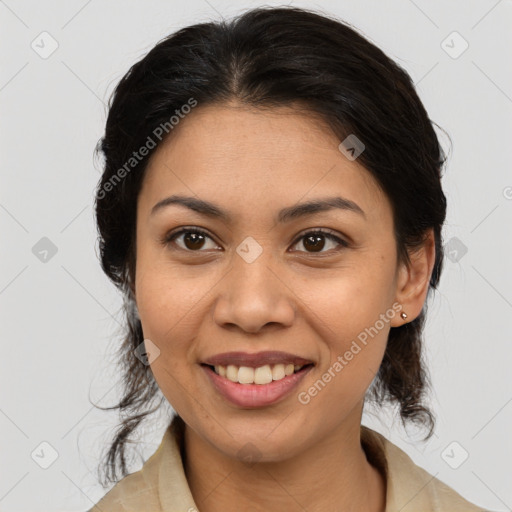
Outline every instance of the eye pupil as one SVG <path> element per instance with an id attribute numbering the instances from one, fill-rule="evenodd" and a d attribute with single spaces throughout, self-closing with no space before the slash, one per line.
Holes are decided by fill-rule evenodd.
<path id="1" fill-rule="evenodd" d="M 307 250 L 309 242 L 313 245 L 308 248 L 312 248 L 313 252 L 318 252 L 322 250 L 325 244 L 324 236 L 319 234 L 313 234 L 315 235 L 310 235 L 304 238 L 304 245 Z"/>
<path id="2" fill-rule="evenodd" d="M 204 243 L 204 237 L 202 234 L 191 232 L 187 232 L 184 236 L 184 242 L 188 249 L 194 250 L 195 249 L 200 249 Z"/>

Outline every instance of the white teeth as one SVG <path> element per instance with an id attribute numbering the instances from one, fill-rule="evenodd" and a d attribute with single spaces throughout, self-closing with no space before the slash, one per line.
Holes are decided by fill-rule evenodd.
<path id="1" fill-rule="evenodd" d="M 237 381 L 240 383 L 245 384 L 250 384 L 254 382 L 255 373 L 254 369 L 250 367 L 245 367 L 243 366 L 239 368 L 238 373 L 238 377 Z"/>
<path id="2" fill-rule="evenodd" d="M 282 379 L 286 376 L 290 375 L 301 369 L 304 365 L 284 364 L 278 364 L 274 365 L 266 365 L 256 368 L 242 366 L 240 367 L 233 365 L 224 366 L 220 365 L 214 367 L 215 373 L 235 383 L 264 385 Z"/>
<path id="3" fill-rule="evenodd" d="M 279 380 L 285 377 L 285 371 L 284 364 L 276 364 L 272 369 L 272 376 L 273 380 Z"/>
<path id="4" fill-rule="evenodd" d="M 227 367 L 226 378 L 234 382 L 238 382 L 238 369 L 236 366 L 232 365 L 228 365 Z"/>
<path id="5" fill-rule="evenodd" d="M 273 381 L 273 376 L 272 371 L 270 365 L 266 365 L 261 367 L 256 368 L 254 372 L 254 384 L 267 384 Z"/>

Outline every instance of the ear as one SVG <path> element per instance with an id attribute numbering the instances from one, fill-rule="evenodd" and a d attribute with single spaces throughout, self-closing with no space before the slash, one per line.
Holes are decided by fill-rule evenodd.
<path id="1" fill-rule="evenodd" d="M 399 313 L 405 312 L 408 316 L 405 320 L 401 318 L 400 314 L 396 315 L 391 322 L 391 327 L 397 327 L 410 322 L 416 318 L 420 314 L 427 296 L 431 276 L 435 260 L 435 236 L 432 228 L 430 228 L 426 240 L 419 248 L 409 251 L 410 264 L 401 263 L 398 273 L 396 293 L 396 301 L 403 306 Z"/>

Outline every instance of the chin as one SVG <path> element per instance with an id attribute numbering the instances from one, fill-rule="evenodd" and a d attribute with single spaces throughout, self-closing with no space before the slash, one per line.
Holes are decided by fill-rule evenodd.
<path id="1" fill-rule="evenodd" d="M 313 432 L 307 432 L 299 425 L 284 425 L 282 416 L 277 420 L 257 422 L 252 419 L 235 424 L 236 422 L 231 423 L 231 427 L 220 431 L 216 436 L 211 436 L 211 431 L 207 430 L 207 440 L 228 457 L 247 462 L 277 462 L 289 459 L 301 453 L 314 438 Z"/>

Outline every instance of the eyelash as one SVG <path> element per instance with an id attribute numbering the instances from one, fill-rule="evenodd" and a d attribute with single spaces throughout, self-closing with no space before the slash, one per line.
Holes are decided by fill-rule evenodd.
<path id="1" fill-rule="evenodd" d="M 349 243 L 335 235 L 333 231 L 321 228 L 308 231 L 300 235 L 293 241 L 292 246 L 297 244 L 302 239 L 310 235 L 321 234 L 338 243 L 343 248 L 349 247 Z M 199 235 L 203 235 L 208 238 L 213 239 L 207 232 L 195 227 L 187 227 L 179 230 L 179 231 L 166 234 L 160 241 L 162 245 L 167 246 L 182 234 L 189 233 L 194 233 Z M 179 247 L 182 251 L 193 253 L 205 252 L 200 250 L 194 251 Z M 327 254 L 332 251 L 321 251 L 317 254 Z M 301 251 L 297 252 L 304 252 L 307 254 L 315 254 L 315 252 Z M 333 250 L 336 252 L 342 249 L 339 248 Z"/>

